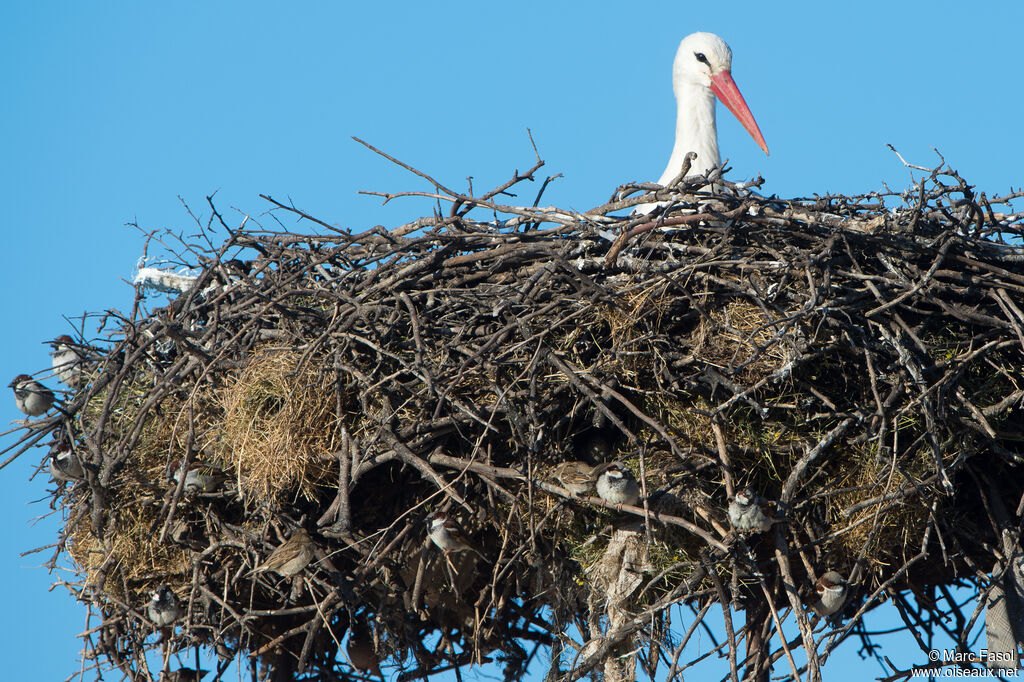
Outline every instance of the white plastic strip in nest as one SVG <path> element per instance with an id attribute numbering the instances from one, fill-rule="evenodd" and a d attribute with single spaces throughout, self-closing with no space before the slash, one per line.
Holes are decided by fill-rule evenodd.
<path id="1" fill-rule="evenodd" d="M 133 280 L 134 284 L 141 286 L 145 290 L 156 291 L 169 294 L 178 294 L 189 290 L 199 276 L 190 271 L 180 272 L 173 272 L 152 267 L 146 267 L 140 262 Z"/>

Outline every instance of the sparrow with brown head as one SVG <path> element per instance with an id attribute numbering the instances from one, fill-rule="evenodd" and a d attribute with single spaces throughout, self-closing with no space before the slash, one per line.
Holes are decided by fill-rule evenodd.
<path id="1" fill-rule="evenodd" d="M 741 533 L 758 533 L 768 531 L 776 521 L 772 503 L 760 497 L 747 487 L 739 490 L 729 503 L 728 511 L 729 519 L 733 527 Z"/>
<path id="2" fill-rule="evenodd" d="M 69 335 L 65 334 L 59 336 L 50 343 L 51 347 L 52 365 L 55 374 L 60 381 L 71 388 L 77 387 L 81 382 L 85 357 L 83 353 L 79 351 L 79 347 Z"/>
<path id="3" fill-rule="evenodd" d="M 170 626 L 184 614 L 180 602 L 174 592 L 166 585 L 161 585 L 151 593 L 151 599 L 148 605 L 147 612 L 150 620 L 156 625 L 161 628 Z"/>
<path id="4" fill-rule="evenodd" d="M 847 597 L 848 585 L 847 581 L 837 571 L 828 571 L 818 578 L 815 584 L 815 591 L 819 599 L 810 606 L 819 616 L 825 617 L 833 615 L 841 609 Z"/>
<path id="5" fill-rule="evenodd" d="M 55 400 L 54 395 L 50 390 L 26 374 L 19 374 L 8 386 L 13 389 L 17 408 L 25 414 L 31 417 L 36 417 L 45 414 L 53 405 Z"/>
<path id="6" fill-rule="evenodd" d="M 469 541 L 465 532 L 460 525 L 445 512 L 439 511 L 428 516 L 428 535 L 432 542 L 447 555 L 454 552 L 469 551 L 473 552 L 482 558 L 486 559 Z"/>
<path id="7" fill-rule="evenodd" d="M 640 488 L 638 482 L 629 470 L 619 462 L 614 462 L 597 468 L 602 471 L 596 480 L 596 489 L 599 496 L 607 502 L 617 505 L 620 509 L 622 505 L 637 505 L 640 493 Z"/>

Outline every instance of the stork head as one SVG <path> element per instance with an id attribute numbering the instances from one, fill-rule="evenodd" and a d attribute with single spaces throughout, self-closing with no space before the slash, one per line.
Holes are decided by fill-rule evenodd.
<path id="1" fill-rule="evenodd" d="M 681 41 L 674 61 L 673 74 L 674 84 L 689 83 L 700 85 L 707 88 L 712 88 L 712 76 L 731 69 L 732 53 L 728 45 L 717 35 L 705 32 L 696 32 L 687 36 Z"/>
<path id="2" fill-rule="evenodd" d="M 753 116 L 732 77 L 731 72 L 732 53 L 728 45 L 717 35 L 705 32 L 698 32 L 689 35 L 681 41 L 673 64 L 673 85 L 678 98 L 682 88 L 697 86 L 711 90 L 736 117 L 765 153 L 768 154 L 768 148 Z"/>

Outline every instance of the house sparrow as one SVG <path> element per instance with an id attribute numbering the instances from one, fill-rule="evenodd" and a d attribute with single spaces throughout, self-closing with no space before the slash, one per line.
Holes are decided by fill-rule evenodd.
<path id="1" fill-rule="evenodd" d="M 13 389 L 16 405 L 20 411 L 31 417 L 42 415 L 50 409 L 54 402 L 54 394 L 44 386 L 25 374 L 19 374 L 8 386 Z"/>
<path id="2" fill-rule="evenodd" d="M 549 473 L 551 478 L 575 495 L 583 495 L 589 493 L 594 484 L 594 467 L 578 461 L 568 461 L 556 465 Z"/>
<path id="3" fill-rule="evenodd" d="M 52 447 L 50 451 L 49 473 L 54 480 L 61 481 L 81 480 L 85 475 L 80 460 L 67 442 L 60 442 Z"/>
<path id="4" fill-rule="evenodd" d="M 639 498 L 640 491 L 637 481 L 629 471 L 619 462 L 614 462 L 604 467 L 596 483 L 596 489 L 599 496 L 607 502 L 618 505 L 636 505 Z"/>
<path id="5" fill-rule="evenodd" d="M 166 585 L 160 585 L 152 594 L 152 598 L 148 606 L 148 615 L 150 620 L 159 627 L 167 627 L 184 614 L 176 594 Z"/>
<path id="6" fill-rule="evenodd" d="M 826 617 L 836 613 L 843 605 L 846 599 L 848 587 L 847 581 L 836 571 L 829 571 L 819 577 L 815 584 L 815 589 L 819 600 L 810 606 L 819 616 Z"/>
<path id="7" fill-rule="evenodd" d="M 191 461 L 185 476 L 183 491 L 187 494 L 214 492 L 226 479 L 225 475 L 216 473 L 211 466 L 199 461 Z M 183 466 L 183 460 L 175 460 L 171 465 L 171 479 L 176 486 L 180 482 Z"/>
<path id="8" fill-rule="evenodd" d="M 434 513 L 428 518 L 429 526 L 428 534 L 433 543 L 443 551 L 446 556 L 452 552 L 471 551 L 486 560 L 486 558 L 468 542 L 465 532 L 455 520 L 448 517 L 446 513 L 439 511 Z"/>
<path id="9" fill-rule="evenodd" d="M 273 571 L 284 577 L 292 577 L 298 574 L 307 566 L 314 556 L 314 545 L 309 535 L 304 529 L 300 528 L 294 532 L 290 538 L 275 549 L 263 563 L 251 571 L 249 575 L 262 572 Z"/>
<path id="10" fill-rule="evenodd" d="M 77 387 L 81 381 L 85 355 L 78 350 L 78 346 L 69 335 L 64 334 L 59 336 L 50 343 L 51 347 L 52 365 L 54 372 L 60 381 L 72 388 Z"/>
<path id="11" fill-rule="evenodd" d="M 776 520 L 773 513 L 772 504 L 756 495 L 748 487 L 739 490 L 729 504 L 728 511 L 729 519 L 733 527 L 739 532 L 764 532 L 770 529 Z"/>
<path id="12" fill-rule="evenodd" d="M 160 678 L 160 682 L 200 682 L 208 671 L 204 670 L 196 670 L 189 667 L 184 667 L 161 674 Z"/>
<path id="13" fill-rule="evenodd" d="M 352 665 L 360 671 L 368 671 L 383 679 L 383 675 L 380 669 L 380 659 L 375 650 L 372 634 L 366 623 L 360 620 L 355 622 L 350 629 L 347 645 L 347 654 Z"/>

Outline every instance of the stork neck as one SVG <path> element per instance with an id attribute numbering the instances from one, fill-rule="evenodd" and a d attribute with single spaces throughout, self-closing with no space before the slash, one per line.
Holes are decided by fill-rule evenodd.
<path id="1" fill-rule="evenodd" d="M 697 154 L 688 175 L 702 174 L 719 165 L 719 158 L 715 112 L 715 97 L 709 88 L 698 84 L 681 83 L 676 85 L 675 91 L 677 102 L 677 117 L 674 148 L 667 166 L 658 183 L 664 185 L 672 181 L 681 170 L 685 155 L 692 151 Z"/>

